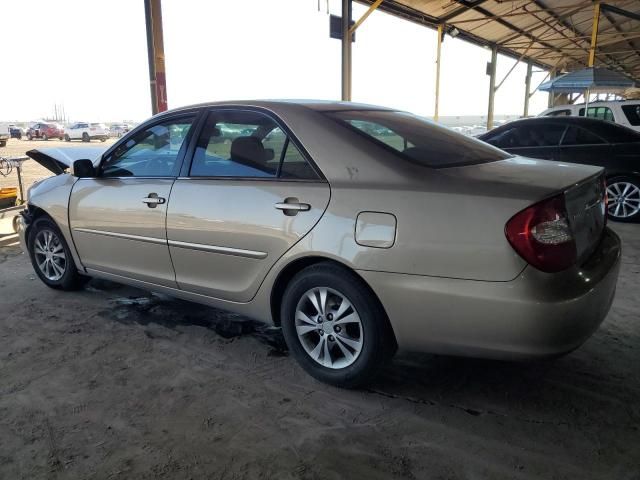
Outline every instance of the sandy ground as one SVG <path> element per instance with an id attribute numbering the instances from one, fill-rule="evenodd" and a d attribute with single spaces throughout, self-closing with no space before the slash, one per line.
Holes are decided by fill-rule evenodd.
<path id="1" fill-rule="evenodd" d="M 104 143 L 96 140 L 86 143 L 79 141 L 66 142 L 57 140 L 50 140 L 46 141 L 38 140 L 34 140 L 30 141 L 26 140 L 10 139 L 5 147 L 0 147 L 0 157 L 15 157 L 24 156 L 26 152 L 32 149 L 42 148 L 77 147 L 107 147 L 113 143 L 116 139 L 112 139 L 108 140 Z M 37 180 L 50 176 L 51 172 L 41 166 L 33 160 L 28 160 L 23 163 L 23 180 L 25 188 L 25 194 L 27 188 Z M 7 177 L 0 175 L 0 188 L 5 187 L 18 187 L 17 176 L 15 170 Z"/>
<path id="2" fill-rule="evenodd" d="M 212 478 L 219 479 L 333 479 L 346 478 L 385 479 L 640 479 L 640 225 L 613 225 L 624 240 L 624 262 L 613 309 L 599 331 L 585 345 L 567 357 L 540 363 L 508 363 L 401 353 L 367 391 L 345 391 L 323 385 L 308 377 L 287 354 L 278 330 L 266 328 L 232 314 L 106 282 L 93 280 L 83 292 L 64 293 L 48 289 L 36 278 L 27 257 L 16 247 L 0 247 L 0 479 Z"/>

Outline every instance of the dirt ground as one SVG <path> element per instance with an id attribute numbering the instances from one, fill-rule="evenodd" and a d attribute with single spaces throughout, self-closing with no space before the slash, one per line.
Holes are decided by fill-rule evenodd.
<path id="1" fill-rule="evenodd" d="M 85 290 L 68 294 L 46 288 L 35 276 L 27 257 L 16 246 L 0 247 L 0 479 L 20 479 L 205 478 L 218 479 L 401 479 L 640 479 L 640 225 L 613 225 L 624 241 L 623 265 L 613 309 L 598 332 L 576 352 L 551 362 L 511 363 L 400 353 L 369 390 L 343 391 L 313 381 L 289 357 L 278 330 L 261 326 L 236 315 L 102 281 L 92 281 Z"/>

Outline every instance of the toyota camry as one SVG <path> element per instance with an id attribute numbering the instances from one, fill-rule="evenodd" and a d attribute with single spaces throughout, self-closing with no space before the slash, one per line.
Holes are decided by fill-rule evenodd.
<path id="1" fill-rule="evenodd" d="M 606 225 L 606 188 L 602 168 L 518 157 L 405 112 L 350 103 L 307 101 L 254 101 L 204 104 L 161 113 L 132 130 L 105 151 L 41 149 L 29 151 L 30 156 L 57 174 L 33 186 L 18 226 L 22 244 L 42 282 L 61 291 L 79 288 L 91 277 L 107 279 L 226 309 L 281 327 L 291 354 L 309 374 L 323 381 L 343 387 L 363 386 L 398 349 L 512 360 L 554 356 L 576 349 L 596 330 L 608 312 L 614 295 L 620 260 L 620 240 Z"/>

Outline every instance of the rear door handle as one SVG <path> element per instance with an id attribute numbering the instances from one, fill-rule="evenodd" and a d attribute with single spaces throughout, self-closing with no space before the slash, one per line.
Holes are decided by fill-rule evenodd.
<path id="1" fill-rule="evenodd" d="M 297 198 L 290 197 L 292 198 L 288 198 L 283 202 L 279 202 L 274 205 L 276 209 L 282 210 L 285 215 L 291 216 L 296 214 L 301 211 L 309 211 L 311 207 L 309 204 L 304 203 L 300 203 Z"/>
<path id="2" fill-rule="evenodd" d="M 156 208 L 157 206 L 158 205 L 166 203 L 166 199 L 157 195 L 157 193 L 149 193 L 148 196 L 142 199 L 142 202 L 146 204 L 150 208 Z"/>

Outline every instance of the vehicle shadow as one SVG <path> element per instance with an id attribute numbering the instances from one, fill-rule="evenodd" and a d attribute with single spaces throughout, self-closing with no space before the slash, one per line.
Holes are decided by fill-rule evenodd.
<path id="1" fill-rule="evenodd" d="M 598 424 L 640 426 L 640 411 L 636 400 L 640 393 L 639 377 L 629 365 L 637 365 L 640 360 L 635 350 L 626 358 L 600 355 L 596 350 L 607 348 L 606 342 L 597 340 L 562 358 L 524 362 L 499 361 L 420 354 L 399 354 L 368 390 L 387 397 L 403 399 L 417 404 L 436 405 L 457 409 L 474 416 L 487 415 L 516 418 L 524 422 L 593 427 Z"/>

